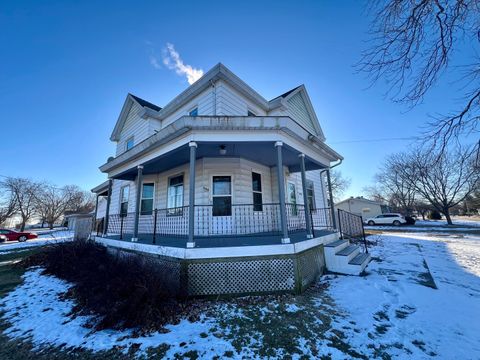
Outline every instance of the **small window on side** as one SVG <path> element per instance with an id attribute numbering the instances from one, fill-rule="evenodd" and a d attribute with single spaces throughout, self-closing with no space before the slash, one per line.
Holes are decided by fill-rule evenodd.
<path id="1" fill-rule="evenodd" d="M 256 211 L 263 211 L 262 187 L 261 178 L 261 174 L 253 172 L 252 173 L 252 179 L 253 201 L 253 210 Z"/>
<path id="2" fill-rule="evenodd" d="M 250 116 L 248 117 L 253 116 L 251 117 L 257 116 L 253 111 L 249 110 L 247 112 L 247 116 Z"/>
<path id="3" fill-rule="evenodd" d="M 189 116 L 195 117 L 198 116 L 198 107 L 196 107 L 189 112 Z"/>
<path id="4" fill-rule="evenodd" d="M 133 148 L 134 144 L 134 139 L 135 138 L 131 137 L 126 140 L 126 151 L 131 150 L 129 149 Z"/>

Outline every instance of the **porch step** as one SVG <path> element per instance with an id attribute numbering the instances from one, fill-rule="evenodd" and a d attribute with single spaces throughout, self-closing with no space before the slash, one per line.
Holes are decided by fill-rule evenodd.
<path id="1" fill-rule="evenodd" d="M 342 239 L 338 240 L 332 242 L 325 245 L 325 247 L 336 247 L 345 243 L 348 243 L 348 241 L 344 240 L 340 240 Z"/>
<path id="2" fill-rule="evenodd" d="M 349 263 L 351 265 L 362 265 L 365 261 L 365 260 L 370 258 L 370 255 L 367 253 L 359 253 L 357 256 L 352 259 Z"/>
<path id="3" fill-rule="evenodd" d="M 336 255 L 341 256 L 348 256 L 354 252 L 355 251 L 359 249 L 360 248 L 356 245 L 349 245 L 340 251 L 336 253 Z"/>
<path id="4" fill-rule="evenodd" d="M 360 247 L 356 245 L 351 244 L 347 241 L 343 240 L 339 240 L 326 245 L 325 246 L 325 257 L 327 269 L 332 272 L 349 275 L 360 275 L 368 264 L 371 258 L 370 254 L 360 252 Z"/>

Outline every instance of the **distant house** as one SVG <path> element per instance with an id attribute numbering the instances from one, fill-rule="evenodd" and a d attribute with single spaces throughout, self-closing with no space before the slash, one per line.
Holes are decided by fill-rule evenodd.
<path id="1" fill-rule="evenodd" d="M 351 197 L 335 204 L 336 209 L 344 210 L 363 217 L 364 219 L 376 216 L 386 212 L 388 212 L 388 206 L 382 203 L 361 197 Z"/>
<path id="2" fill-rule="evenodd" d="M 275 291 L 301 291 L 326 269 L 337 273 L 360 274 L 368 263 L 370 255 L 339 237 L 334 217 L 327 200 L 326 175 L 332 164 L 344 159 L 328 145 L 304 85 L 298 86 L 268 101 L 223 65 L 218 64 L 164 107 L 160 107 L 128 93 L 110 139 L 117 144 L 116 155 L 99 167 L 109 180 L 91 190 L 98 196 L 95 217 L 96 241 L 116 250 L 154 255 L 186 284 L 190 295 L 242 294 Z"/>

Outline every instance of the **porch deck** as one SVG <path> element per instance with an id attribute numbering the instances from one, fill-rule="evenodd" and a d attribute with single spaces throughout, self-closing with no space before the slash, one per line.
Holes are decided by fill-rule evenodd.
<path id="1" fill-rule="evenodd" d="M 227 235 L 205 236 L 199 236 L 195 237 L 195 248 L 210 248 L 229 247 L 250 246 L 277 245 L 281 244 L 281 236 L 277 233 L 267 232 L 244 235 Z M 172 236 L 165 235 L 159 236 L 157 235 L 154 242 L 153 234 L 139 234 L 139 238 L 137 242 L 142 244 L 164 246 L 178 248 L 187 248 L 188 236 Z M 290 243 L 297 243 L 308 240 L 306 230 L 300 230 L 289 233 Z M 127 242 L 131 242 L 132 234 L 125 233 L 120 239 L 120 235 L 110 235 L 106 237 L 110 239 L 119 240 Z M 313 237 L 320 237 L 336 233 L 332 230 L 320 229 L 316 229 Z"/>

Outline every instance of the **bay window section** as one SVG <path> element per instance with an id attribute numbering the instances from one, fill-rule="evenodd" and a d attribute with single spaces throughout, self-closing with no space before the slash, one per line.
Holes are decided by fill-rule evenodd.
<path id="1" fill-rule="evenodd" d="M 177 215 L 182 215 L 183 206 L 184 198 L 184 179 L 183 175 L 178 175 L 168 179 L 167 204 L 168 209 L 167 214 L 172 216 Z"/>
<path id="2" fill-rule="evenodd" d="M 154 197 L 154 183 L 144 183 L 142 186 L 142 192 L 141 201 L 140 214 L 143 215 L 150 215 L 153 213 Z"/>

